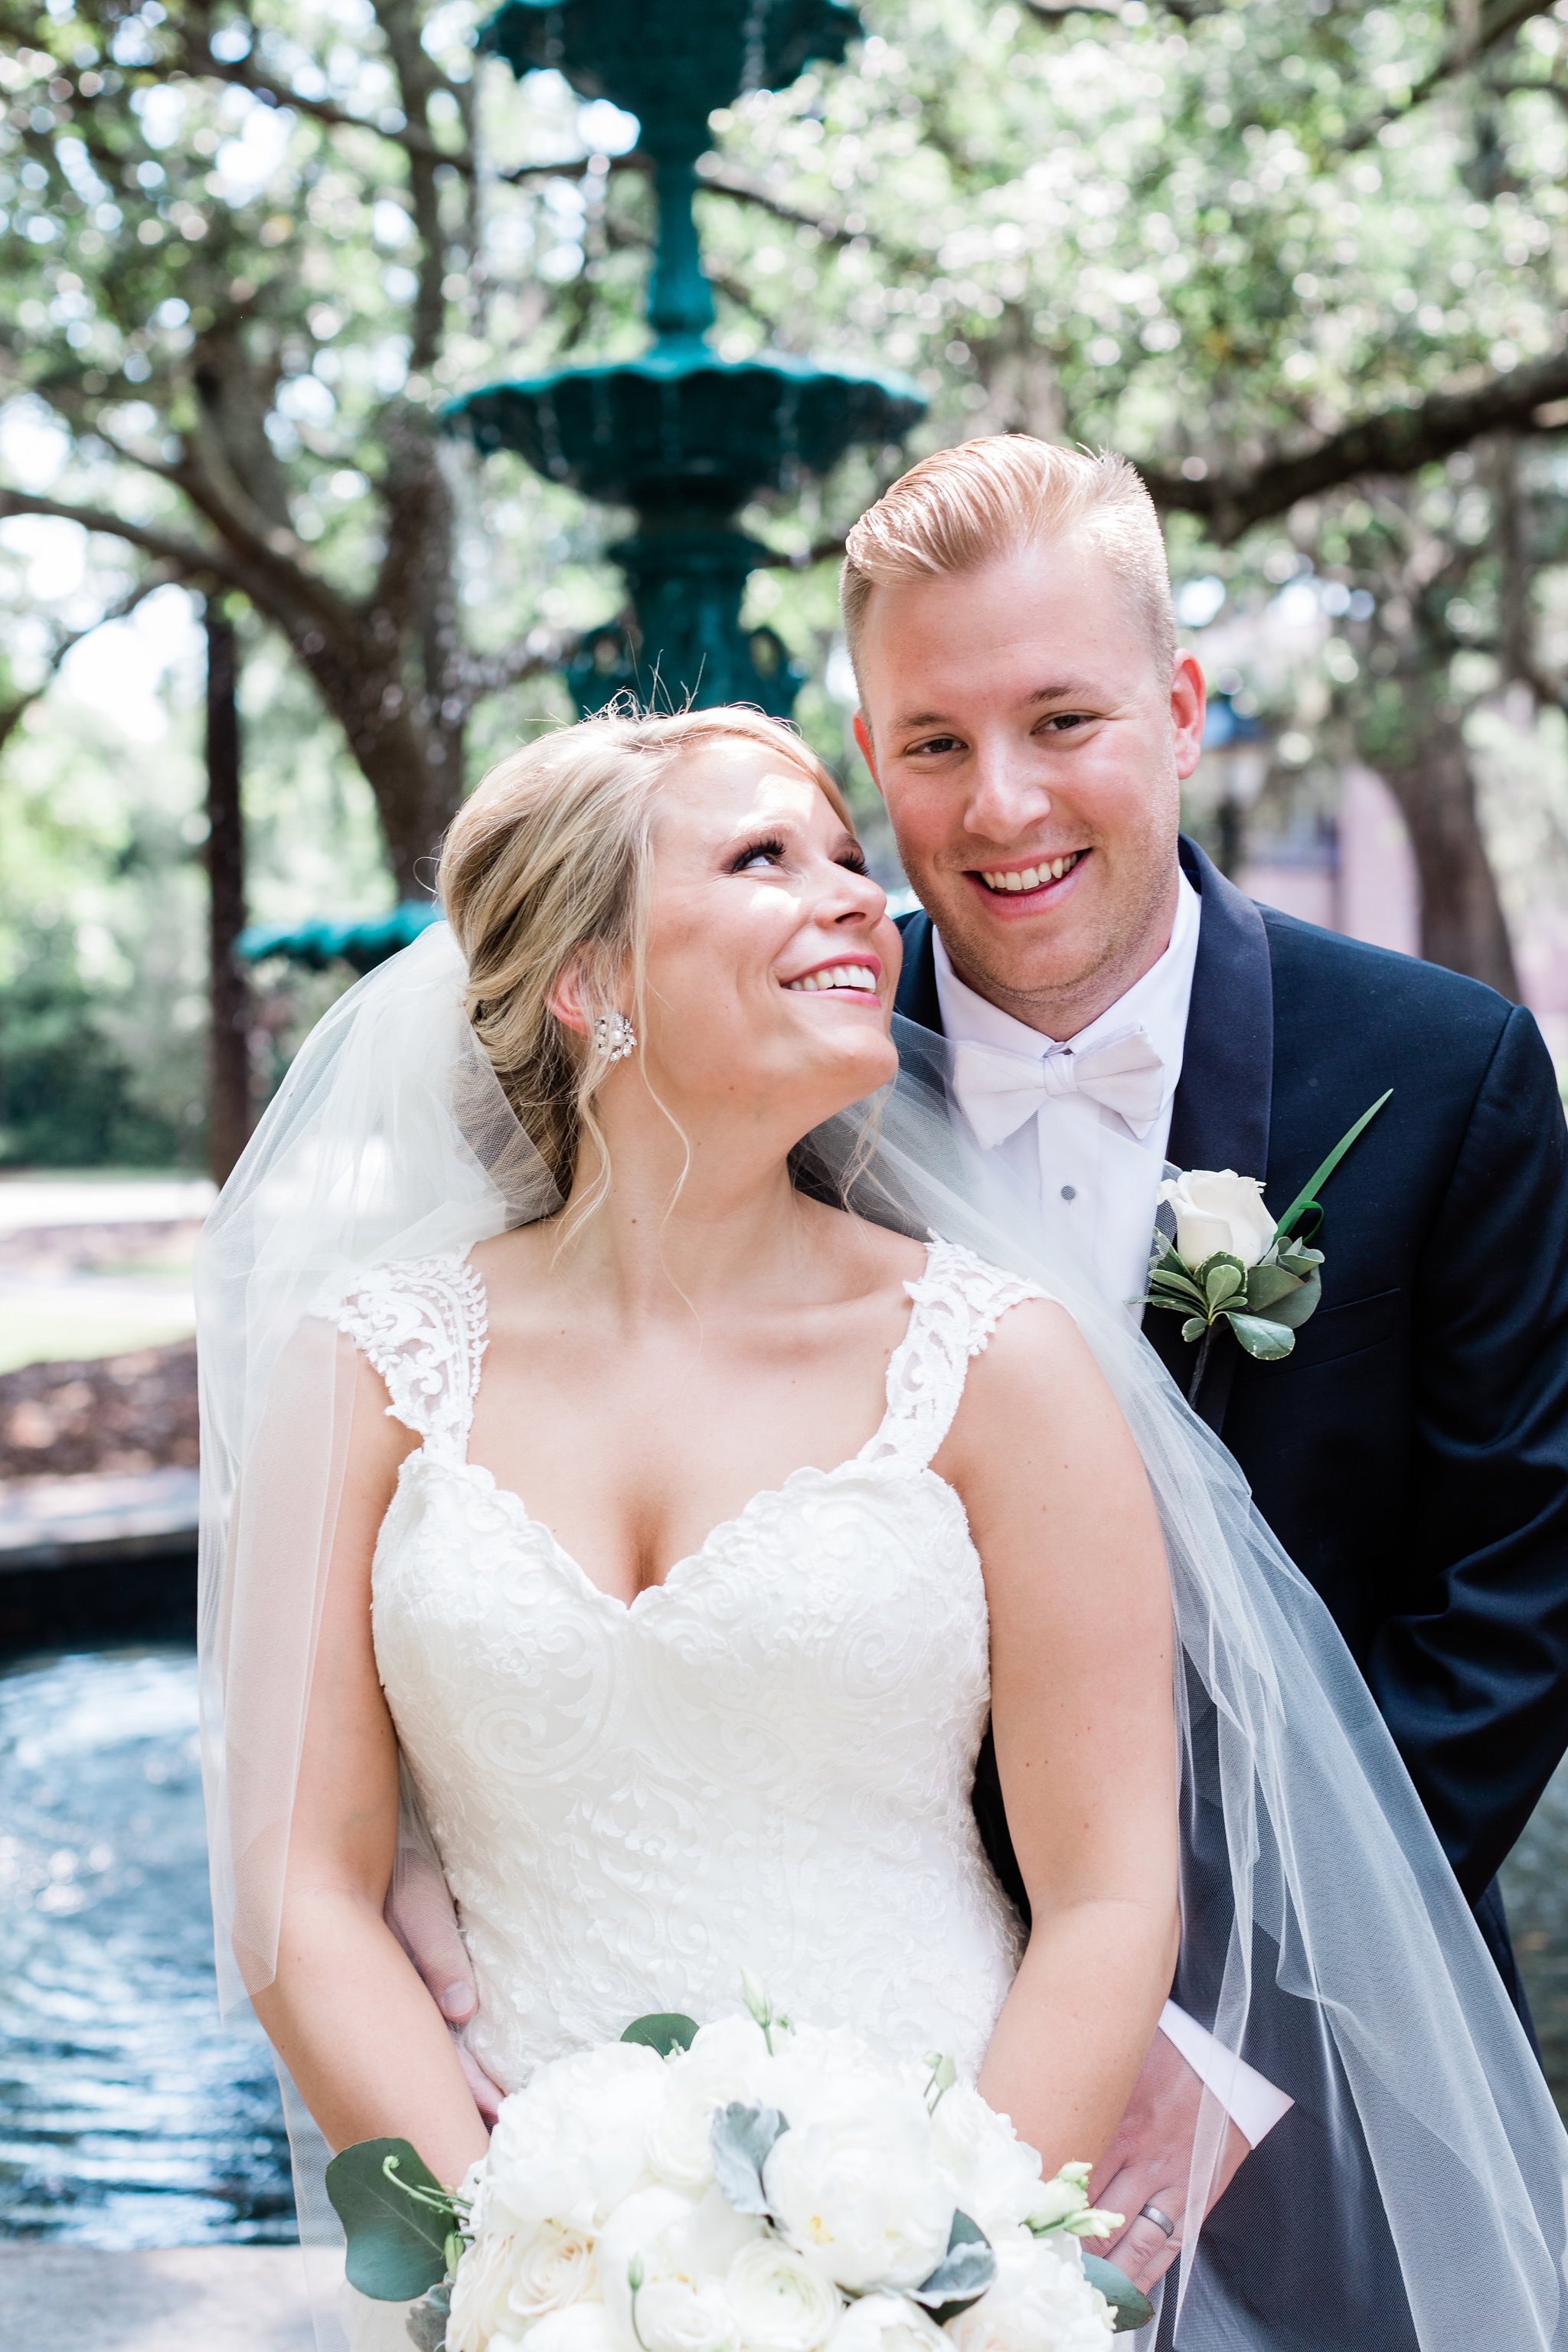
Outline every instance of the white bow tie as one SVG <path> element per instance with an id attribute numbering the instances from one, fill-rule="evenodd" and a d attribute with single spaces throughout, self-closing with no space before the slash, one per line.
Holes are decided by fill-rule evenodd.
<path id="1" fill-rule="evenodd" d="M 1163 1105 L 1165 1066 L 1142 1027 L 1082 1054 L 1068 1046 L 1052 1049 L 1041 1059 L 989 1045 L 960 1042 L 953 1048 L 952 1089 L 983 1149 L 991 1149 L 1007 1139 L 1051 1097 L 1079 1093 L 1116 1112 L 1141 1140 L 1151 1130 Z"/>

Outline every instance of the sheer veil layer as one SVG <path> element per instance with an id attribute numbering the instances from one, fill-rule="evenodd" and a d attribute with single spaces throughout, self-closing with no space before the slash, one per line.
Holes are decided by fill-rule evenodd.
<path id="1" fill-rule="evenodd" d="M 1186 1404 L 1125 1313 L 1099 1300 L 950 1122 L 942 1042 L 900 1024 L 903 1074 L 868 1128 L 865 1105 L 827 1124 L 802 1148 L 803 1181 L 840 1190 L 858 1213 L 916 1234 L 935 1232 L 1041 1285 L 1073 1313 L 1110 1383 L 1141 1451 L 1163 1522 L 1180 1648 L 1176 1684 L 1182 1753 L 1184 1953 L 1177 1996 L 1228 2052 L 1256 2064 L 1296 2099 L 1316 2179 L 1279 2200 L 1280 2226 L 1315 2231 L 1309 2252 L 1334 2309 L 1333 2352 L 1567 2347 L 1568 2145 L 1531 2050 L 1380 1717 L 1327 1612 L 1255 1511 L 1236 1464 Z M 349 1432 L 351 1388 L 334 1331 L 310 1311 L 321 1292 L 356 1267 L 452 1250 L 553 1212 L 561 1197 L 475 1043 L 462 1007 L 462 959 L 440 924 L 342 997 L 310 1036 L 208 1223 L 198 1266 L 203 1426 L 201 1607 L 203 1729 L 220 1991 L 226 2008 L 272 1978 L 298 1759 Z M 1329 2345 L 1309 2313 L 1266 2310 L 1198 2234 L 1167 2290 L 1181 2302 L 1181 2341 L 1215 2352 Z M 1214 2095 L 1205 2095 L 1190 2161 L 1189 2211 L 1203 2210 L 1227 2125 Z"/>

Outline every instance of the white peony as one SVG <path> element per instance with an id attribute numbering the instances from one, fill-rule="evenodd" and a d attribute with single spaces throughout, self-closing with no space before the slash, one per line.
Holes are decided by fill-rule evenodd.
<path id="1" fill-rule="evenodd" d="M 837 2323 L 844 2305 L 839 2293 L 815 2267 L 771 2234 L 745 2245 L 732 2260 L 725 2282 L 726 2294 L 744 2343 L 755 2352 L 816 2352 Z"/>
<path id="2" fill-rule="evenodd" d="M 616 2042 L 540 2067 L 526 2087 L 502 2101 L 474 2220 L 480 2231 L 509 2227 L 530 2240 L 548 2223 L 593 2233 L 611 2210 L 649 2179 L 646 2137 L 664 2095 L 664 2061 L 647 2046 Z"/>
<path id="3" fill-rule="evenodd" d="M 527 2352 L 622 2352 L 622 2347 L 605 2307 L 599 2302 L 583 2301 L 544 2315 L 523 2330 L 519 2323 L 519 2336 L 493 2339 L 488 2352 L 508 2352 L 515 2340 L 527 2347 Z"/>
<path id="4" fill-rule="evenodd" d="M 931 2121 L 932 2154 L 952 2188 L 958 2207 L 994 2242 L 1016 2233 L 1040 2205 L 1042 2160 L 1037 2151 L 1019 2139 L 1010 2119 L 995 2111 L 972 2085 L 958 2082 L 939 2098 Z"/>
<path id="5" fill-rule="evenodd" d="M 924 2310 L 899 2294 L 868 2294 L 850 2304 L 827 2342 L 826 2352 L 951 2352 L 941 2331 Z"/>
<path id="6" fill-rule="evenodd" d="M 660 2185 L 638 2190 L 608 2216 L 595 2248 L 600 2291 L 624 2345 L 633 2345 L 639 2331 L 651 2352 L 655 2352 L 646 2320 L 648 2292 L 655 2284 L 674 2284 L 697 2291 L 718 2291 L 734 2258 L 743 2246 L 765 2233 L 761 2218 L 737 2214 L 715 2187 L 699 2197 Z M 644 2283 L 637 2294 L 637 2328 L 632 2329 L 630 2276 L 636 2263 Z M 673 2308 L 666 2322 L 667 2330 L 706 2325 L 696 2313 L 680 2319 Z"/>
<path id="7" fill-rule="evenodd" d="M 802 2123 L 785 2108 L 791 2125 L 764 2160 L 763 2183 L 770 2208 L 791 2243 L 840 2286 L 851 2291 L 918 2286 L 948 2250 L 955 2199 L 932 2159 L 930 2119 L 917 2092 L 885 2076 L 848 2082 L 837 2098 L 822 2097 L 817 2113 Z"/>
<path id="8" fill-rule="evenodd" d="M 1105 2352 L 1105 2337 L 1113 2330 L 1113 2315 L 1108 2303 L 1085 2277 L 1076 2239 L 1054 2239 L 997 2247 L 998 2275 L 994 2286 L 977 2302 L 948 2323 L 944 2331 L 957 2352 Z"/>
<path id="9" fill-rule="evenodd" d="M 1228 1252 L 1247 1267 L 1258 1263 L 1274 1239 L 1276 1222 L 1263 1205 L 1260 1181 L 1227 1171 L 1189 1171 L 1161 1183 L 1156 1198 L 1173 1206 L 1177 1227 L 1176 1250 L 1190 1269 L 1195 1269 L 1217 1251 Z"/>
<path id="10" fill-rule="evenodd" d="M 647 2132 L 649 2167 L 657 2179 L 679 2189 L 702 2189 L 714 2179 L 710 2132 L 716 2109 L 735 2100 L 749 2105 L 769 2102 L 766 2087 L 771 2063 L 763 2032 L 749 2016 L 735 2016 L 701 2028 L 688 2053 L 666 2065 L 666 2096 Z"/>

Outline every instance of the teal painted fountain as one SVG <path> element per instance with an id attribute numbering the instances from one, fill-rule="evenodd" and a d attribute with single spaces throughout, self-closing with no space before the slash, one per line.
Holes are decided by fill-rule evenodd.
<path id="1" fill-rule="evenodd" d="M 449 404 L 443 417 L 483 451 L 515 450 L 538 472 L 594 499 L 635 509 L 637 530 L 607 551 L 626 573 L 633 618 L 587 631 L 566 670 L 568 686 L 584 714 L 626 690 L 657 708 L 744 701 L 786 718 L 804 677 L 773 631 L 742 627 L 745 580 L 767 551 L 737 525 L 737 511 L 762 492 L 789 492 L 829 470 L 853 446 L 897 443 L 923 412 L 923 396 L 910 380 L 777 350 L 727 361 L 709 342 L 715 314 L 693 217 L 697 160 L 710 145 L 709 115 L 747 91 L 786 88 L 810 62 L 839 63 L 861 26 L 843 0 L 506 0 L 480 33 L 480 49 L 504 58 L 518 77 L 552 68 L 584 99 L 607 100 L 639 121 L 639 149 L 653 160 L 659 228 L 647 301 L 650 348 L 628 362 L 570 365 L 479 390 Z"/>

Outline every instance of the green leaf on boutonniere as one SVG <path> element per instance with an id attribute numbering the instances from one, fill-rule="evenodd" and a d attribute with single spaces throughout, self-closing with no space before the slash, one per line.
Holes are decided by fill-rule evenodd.
<path id="1" fill-rule="evenodd" d="M 447 2274 L 447 2242 L 461 2226 L 461 2216 L 445 2190 L 408 2141 L 388 2137 L 354 2144 L 342 2151 L 328 2165 L 324 2183 L 348 2238 L 346 2273 L 350 2284 L 371 2299 L 408 2302 L 423 2295 Z"/>
<path id="2" fill-rule="evenodd" d="M 1391 1097 L 1391 1088 L 1354 1123 L 1315 1171 L 1279 1220 L 1277 1230 L 1282 1235 L 1291 1234 L 1313 1210 L 1321 1223 L 1321 1211 L 1315 1198 L 1318 1190 L 1334 1171 L 1349 1150 Z M 1310 1230 L 1316 1231 L 1316 1222 Z"/>
<path id="3" fill-rule="evenodd" d="M 1185 1342 L 1192 1344 L 1201 1339 L 1209 1327 L 1206 1318 L 1194 1317 L 1184 1324 L 1181 1336 Z"/>
<path id="4" fill-rule="evenodd" d="M 1246 1270 L 1237 1263 L 1226 1259 L 1210 1263 L 1203 1281 L 1206 1301 L 1211 1312 L 1224 1307 L 1227 1301 L 1244 1291 L 1246 1285 Z"/>
<path id="5" fill-rule="evenodd" d="M 1315 1266 L 1305 1280 L 1289 1296 L 1268 1308 L 1268 1318 L 1295 1329 L 1305 1323 L 1315 1311 L 1321 1298 L 1321 1279 Z"/>
<path id="6" fill-rule="evenodd" d="M 1258 1313 L 1271 1309 L 1302 1286 L 1302 1278 L 1280 1265 L 1263 1262 L 1249 1269 L 1247 1281 L 1246 1308 L 1248 1312 Z"/>
<path id="7" fill-rule="evenodd" d="M 1238 1341 L 1248 1354 L 1260 1360 L 1277 1360 L 1289 1354 L 1295 1344 L 1294 1331 L 1279 1320 L 1232 1311 L 1227 1317 Z"/>

